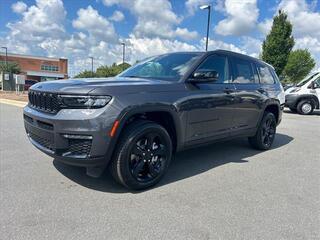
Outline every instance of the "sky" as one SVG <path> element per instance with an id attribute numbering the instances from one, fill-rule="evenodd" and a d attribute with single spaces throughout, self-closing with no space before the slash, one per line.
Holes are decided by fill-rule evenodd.
<path id="1" fill-rule="evenodd" d="M 287 13 L 289 19 L 293 25 L 293 35 L 295 39 L 294 49 L 301 48 L 309 50 L 315 59 L 317 64 L 314 70 L 320 70 L 320 4 L 318 0 L 177 0 L 24 0 L 20 1 L 12 0 L 0 0 L 0 46 L 7 46 L 9 53 L 14 53 L 53 57 L 68 58 L 69 62 L 69 75 L 73 76 L 82 70 L 91 70 L 91 61 L 90 56 L 94 57 L 94 64 L 95 68 L 105 64 L 120 63 L 122 59 L 122 42 L 126 43 L 126 62 L 133 63 L 149 56 L 176 51 L 203 51 L 205 47 L 205 42 L 207 19 L 207 10 L 200 10 L 199 6 L 203 4 L 212 4 L 212 15 L 210 27 L 210 33 L 209 50 L 220 49 L 226 49 L 258 57 L 261 51 L 261 45 L 271 27 L 273 16 L 281 9 Z"/>

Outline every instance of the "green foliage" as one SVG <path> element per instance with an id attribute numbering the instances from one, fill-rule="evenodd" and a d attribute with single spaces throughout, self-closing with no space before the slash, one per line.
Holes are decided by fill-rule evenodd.
<path id="1" fill-rule="evenodd" d="M 20 66 L 15 62 L 8 62 L 6 65 L 5 61 L 1 61 L 0 64 L 0 72 L 9 72 L 15 74 L 19 74 L 21 71 Z"/>
<path id="2" fill-rule="evenodd" d="M 120 64 L 118 65 L 114 63 L 110 66 L 105 65 L 103 66 L 98 67 L 96 71 L 92 75 L 92 72 L 86 70 L 82 72 L 75 76 L 75 78 L 81 78 L 100 77 L 112 77 L 117 75 L 123 71 L 124 70 L 130 67 L 131 65 L 127 63 Z"/>
<path id="3" fill-rule="evenodd" d="M 262 50 L 262 59 L 272 65 L 273 65 L 278 75 L 282 74 L 288 60 L 289 55 L 294 45 L 294 39 L 292 35 L 292 25 L 287 19 L 287 14 L 286 14 L 280 10 L 277 16 L 275 16 L 273 20 L 273 24 L 270 32 L 263 43 Z"/>
<path id="4" fill-rule="evenodd" d="M 315 65 L 315 61 L 312 57 L 310 53 L 307 49 L 297 49 L 299 50 L 292 51 L 289 56 L 288 61 L 283 72 L 286 80 L 295 83 L 299 82 L 301 80 L 308 75 Z"/>

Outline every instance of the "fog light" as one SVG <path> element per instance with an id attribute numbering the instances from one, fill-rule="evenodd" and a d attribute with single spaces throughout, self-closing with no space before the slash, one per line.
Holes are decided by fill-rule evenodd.
<path id="1" fill-rule="evenodd" d="M 68 134 L 65 134 L 61 135 L 65 138 L 70 139 L 76 139 L 91 140 L 92 138 L 92 136 L 88 135 L 82 135 Z"/>

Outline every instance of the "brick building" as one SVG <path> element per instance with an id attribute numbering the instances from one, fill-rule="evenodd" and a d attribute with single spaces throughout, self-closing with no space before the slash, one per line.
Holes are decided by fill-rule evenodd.
<path id="1" fill-rule="evenodd" d="M 26 75 L 26 80 L 30 80 L 43 81 L 63 79 L 68 77 L 68 60 L 61 58 L 55 58 L 41 57 L 25 55 L 15 54 L 8 54 L 8 62 L 16 62 L 20 66 L 22 74 Z M 3 62 L 5 61 L 6 57 L 4 53 L 0 53 L 0 61 Z"/>

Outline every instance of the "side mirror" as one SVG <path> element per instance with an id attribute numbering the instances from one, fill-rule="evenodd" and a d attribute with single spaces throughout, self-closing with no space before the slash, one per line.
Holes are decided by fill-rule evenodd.
<path id="1" fill-rule="evenodd" d="M 195 83 L 201 83 L 217 81 L 219 78 L 219 73 L 217 71 L 213 70 L 199 70 L 195 72 L 194 72 L 191 77 L 188 81 L 188 82 Z"/>

